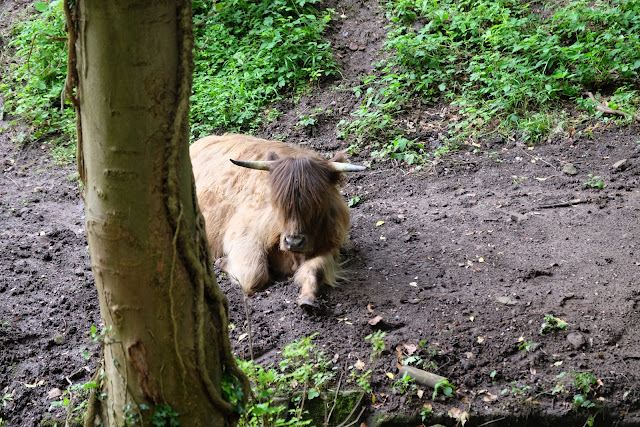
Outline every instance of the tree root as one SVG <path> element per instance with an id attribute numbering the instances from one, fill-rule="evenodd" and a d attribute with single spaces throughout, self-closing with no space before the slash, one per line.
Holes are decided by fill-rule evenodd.
<path id="1" fill-rule="evenodd" d="M 594 96 L 591 92 L 588 91 L 584 93 L 590 98 L 590 100 L 596 104 L 595 109 L 605 114 L 620 116 L 629 119 L 634 119 L 640 123 L 640 115 L 635 116 L 635 117 L 630 114 L 620 110 L 613 109 L 609 107 L 605 104 L 597 101 Z"/>

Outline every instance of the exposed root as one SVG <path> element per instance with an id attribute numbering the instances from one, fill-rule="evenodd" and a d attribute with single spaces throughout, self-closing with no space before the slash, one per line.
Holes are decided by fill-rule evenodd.
<path id="1" fill-rule="evenodd" d="M 634 119 L 640 123 L 640 115 L 634 117 L 630 114 L 620 110 L 613 109 L 609 107 L 605 104 L 597 101 L 594 96 L 591 92 L 588 91 L 584 93 L 590 98 L 590 100 L 596 104 L 595 109 L 605 114 L 620 116 L 628 119 L 630 118 Z"/>
<path id="2" fill-rule="evenodd" d="M 194 208 L 196 212 L 196 219 L 195 223 L 198 241 L 194 242 L 193 235 L 185 224 L 180 224 L 186 219 L 180 214 L 183 208 L 180 191 L 181 186 L 178 174 L 185 162 L 182 156 L 189 154 L 183 145 L 189 133 L 188 113 L 193 71 L 193 33 L 191 25 L 191 4 L 187 1 L 180 5 L 178 21 L 178 28 L 181 35 L 177 93 L 178 102 L 171 127 L 171 138 L 170 145 L 167 149 L 166 203 L 169 220 L 175 230 L 177 252 L 182 259 L 196 289 L 194 312 L 196 326 L 195 335 L 197 367 L 202 384 L 207 392 L 210 402 L 229 420 L 237 417 L 231 404 L 223 399 L 219 389 L 213 382 L 209 374 L 207 348 L 207 341 L 212 340 L 217 344 L 222 366 L 226 373 L 234 376 L 242 383 L 245 403 L 251 393 L 249 381 L 237 365 L 228 339 L 228 303 L 226 297 L 216 285 L 208 242 L 206 236 L 204 220 L 197 206 L 195 183 L 191 174 L 191 185 L 193 198 L 188 209 Z"/>

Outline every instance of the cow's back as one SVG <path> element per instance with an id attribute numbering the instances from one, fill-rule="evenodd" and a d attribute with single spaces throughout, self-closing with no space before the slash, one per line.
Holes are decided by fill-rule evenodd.
<path id="1" fill-rule="evenodd" d="M 234 165 L 229 159 L 248 161 L 267 160 L 270 152 L 280 157 L 290 156 L 294 157 L 311 156 L 319 157 L 318 153 L 295 146 L 291 146 L 280 142 L 261 139 L 245 135 L 227 134 L 222 136 L 209 136 L 195 142 L 190 148 L 190 153 L 199 204 L 207 225 L 207 235 L 214 259 L 223 256 L 223 239 L 226 232 L 231 228 L 241 233 L 241 228 L 252 227 L 263 232 L 267 231 L 270 225 L 265 222 L 273 221 L 268 182 L 268 172 L 252 170 Z"/>

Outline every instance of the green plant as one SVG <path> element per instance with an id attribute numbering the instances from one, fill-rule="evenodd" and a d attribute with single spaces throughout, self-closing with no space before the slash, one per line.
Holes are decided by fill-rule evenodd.
<path id="1" fill-rule="evenodd" d="M 409 375 L 406 371 L 401 378 L 395 381 L 392 387 L 392 391 L 396 391 L 402 395 L 410 391 L 416 391 L 417 387 L 415 384 L 415 379 L 409 376 Z"/>
<path id="2" fill-rule="evenodd" d="M 361 367 L 357 366 L 352 365 L 348 366 L 349 374 L 347 382 L 353 382 L 366 392 L 370 394 L 373 392 L 371 385 L 372 369 L 365 370 L 363 363 Z"/>
<path id="3" fill-rule="evenodd" d="M 348 204 L 349 207 L 354 207 L 358 205 L 362 200 L 362 195 L 361 197 L 358 193 L 351 198 L 349 199 Z"/>
<path id="4" fill-rule="evenodd" d="M 331 382 L 335 377 L 335 368 L 331 361 L 327 359 L 323 352 L 317 349 L 312 341 L 317 334 L 302 338 L 284 347 L 282 353 L 283 359 L 279 365 L 279 369 L 265 368 L 255 364 L 251 361 L 238 361 L 240 366 L 250 379 L 255 398 L 249 402 L 243 414 L 239 426 L 289 426 L 308 425 L 310 421 L 304 419 L 306 411 L 304 407 L 307 400 L 315 399 L 328 388 Z M 288 410 L 287 398 L 294 406 Z M 284 413 L 288 413 L 288 420 L 284 419 Z"/>
<path id="5" fill-rule="evenodd" d="M 566 331 L 568 326 L 567 322 L 552 315 L 553 314 L 548 314 L 544 316 L 544 320 L 541 326 L 539 333 L 543 334 L 550 331 L 557 330 L 561 330 Z"/>
<path id="6" fill-rule="evenodd" d="M 99 344 L 103 344 L 109 341 L 108 334 L 112 328 L 111 324 L 110 326 L 102 328 L 99 332 L 95 325 L 91 325 L 89 335 L 89 346 L 85 346 L 84 344 L 81 348 L 81 354 L 85 359 L 89 359 L 91 356 L 91 354 L 88 347 L 92 345 Z"/>
<path id="7" fill-rule="evenodd" d="M 501 392 L 503 395 L 509 392 L 515 397 L 524 396 L 531 388 L 531 386 L 525 385 L 520 385 L 518 382 L 515 381 L 511 382 L 511 388 L 504 388 Z"/>
<path id="8" fill-rule="evenodd" d="M 597 406 L 589 398 L 589 394 L 595 394 L 594 387 L 598 382 L 596 377 L 591 372 L 583 372 L 573 371 L 570 375 L 573 379 L 573 385 L 578 389 L 578 393 L 573 396 L 573 406 L 576 408 L 591 408 Z"/>
<path id="9" fill-rule="evenodd" d="M 157 427 L 180 426 L 179 414 L 169 405 L 165 404 L 159 404 L 154 407 L 154 412 L 151 419 L 151 424 Z"/>
<path id="10" fill-rule="evenodd" d="M 2 397 L 2 407 L 6 407 L 13 402 L 14 391 L 10 393 L 4 393 L 4 395 Z"/>
<path id="11" fill-rule="evenodd" d="M 365 336 L 365 340 L 371 340 L 372 345 L 373 347 L 372 352 L 370 357 L 371 361 L 378 359 L 382 354 L 386 347 L 384 342 L 384 338 L 387 333 L 379 330 L 374 333 Z"/>
<path id="12" fill-rule="evenodd" d="M 62 406 L 66 409 L 67 415 L 67 422 L 82 423 L 88 403 L 88 397 L 90 390 L 98 387 L 96 383 L 92 381 L 89 381 L 85 383 L 71 384 L 62 394 L 62 399 L 51 403 L 52 407 Z"/>
<path id="13" fill-rule="evenodd" d="M 222 393 L 223 399 L 231 404 L 236 413 L 241 414 L 244 412 L 243 398 L 244 394 L 241 381 L 234 376 L 226 372 L 224 372 L 222 376 Z"/>
<path id="14" fill-rule="evenodd" d="M 527 341 L 525 340 L 520 343 L 518 347 L 518 350 L 522 351 L 524 355 L 525 354 L 531 351 L 537 347 L 538 345 L 539 344 L 533 341 Z"/>
<path id="15" fill-rule="evenodd" d="M 444 379 L 436 383 L 432 397 L 432 401 L 436 399 L 439 393 L 446 397 L 452 397 L 456 387 L 452 384 L 446 379 Z"/>
<path id="16" fill-rule="evenodd" d="M 489 158 L 494 160 L 497 163 L 503 163 L 504 161 L 503 159 L 499 158 L 499 156 L 498 152 L 494 151 L 492 153 L 491 151 L 488 155 Z"/>
<path id="17" fill-rule="evenodd" d="M 270 121 L 269 114 L 260 115 L 268 103 L 279 99 L 283 91 L 300 91 L 323 76 L 331 74 L 337 69 L 330 52 L 330 44 L 322 39 L 322 33 L 331 19 L 331 9 L 319 11 L 312 6 L 319 0 L 286 0 L 264 1 L 230 0 L 216 5 L 216 13 L 210 13 L 211 5 L 209 1 L 193 0 L 196 38 L 195 63 L 191 115 L 193 136 L 198 137 L 211 133 L 212 129 L 243 130 L 256 129 L 264 118 Z"/>
<path id="18" fill-rule="evenodd" d="M 426 403 L 425 403 L 420 411 L 421 419 L 424 422 L 432 417 L 434 413 L 432 408 L 430 404 Z"/>
<path id="19" fill-rule="evenodd" d="M 594 189 L 602 190 L 605 186 L 603 179 L 602 181 L 600 176 L 595 176 L 592 174 L 588 174 L 589 179 L 584 183 L 585 186 Z"/>
<path id="20" fill-rule="evenodd" d="M 411 141 L 401 136 L 397 136 L 390 141 L 390 143 L 385 145 L 381 150 L 376 150 L 371 153 L 372 156 L 381 158 L 382 159 L 387 157 L 392 159 L 400 160 L 410 165 L 417 163 L 424 163 L 428 157 L 425 152 L 423 144 L 415 141 Z"/>
<path id="21" fill-rule="evenodd" d="M 299 120 L 297 123 L 297 127 L 305 127 L 312 126 L 316 125 L 320 115 L 326 115 L 328 116 L 332 114 L 332 109 L 324 110 L 321 106 L 313 109 L 311 113 L 307 115 L 299 115 Z"/>

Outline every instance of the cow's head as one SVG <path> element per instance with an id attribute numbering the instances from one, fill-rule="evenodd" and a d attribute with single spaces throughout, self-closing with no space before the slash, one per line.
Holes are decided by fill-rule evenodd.
<path id="1" fill-rule="evenodd" d="M 281 221 L 282 229 L 280 236 L 280 250 L 303 253 L 314 252 L 316 236 L 320 233 L 331 233 L 323 228 L 331 225 L 332 205 L 336 201 L 331 192 L 337 191 L 335 187 L 340 181 L 342 172 L 363 171 L 366 167 L 340 162 L 345 158 L 340 154 L 330 161 L 312 157 L 285 157 L 279 158 L 275 153 L 270 153 L 267 161 L 242 161 L 230 160 L 236 165 L 253 169 L 270 171 L 270 183 L 272 203 Z"/>

